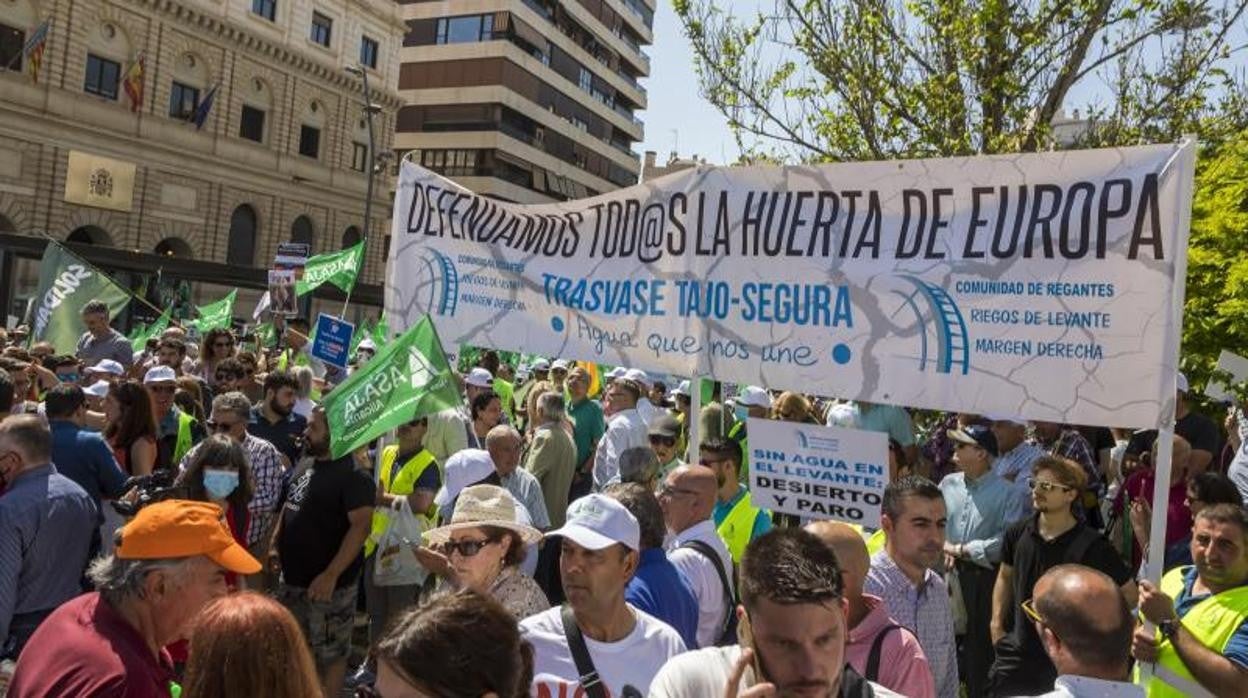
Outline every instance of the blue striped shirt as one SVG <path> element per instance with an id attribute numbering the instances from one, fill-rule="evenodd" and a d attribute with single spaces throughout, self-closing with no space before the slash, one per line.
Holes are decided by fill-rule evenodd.
<path id="1" fill-rule="evenodd" d="M 925 571 L 925 579 L 917 588 L 890 556 L 885 549 L 871 557 L 871 565 L 863 586 L 863 592 L 882 598 L 891 618 L 914 633 L 928 659 L 939 698 L 959 698 L 959 683 L 953 617 L 947 585 L 940 575 L 929 569 Z"/>
<path id="2" fill-rule="evenodd" d="M 943 478 L 940 484 L 947 512 L 947 539 L 950 543 L 962 544 L 971 561 L 985 568 L 995 567 L 1000 561 L 1003 534 L 1010 524 L 1026 516 L 1026 501 L 1010 482 L 1003 479 L 990 470 L 977 479 L 968 481 L 962 472 L 953 473 Z"/>
<path id="3" fill-rule="evenodd" d="M 84 489 L 49 465 L 43 465 L 25 471 L 14 479 L 0 501 L 0 647 L 6 643 L 13 615 L 53 609 L 77 595 L 97 517 L 96 505 Z"/>

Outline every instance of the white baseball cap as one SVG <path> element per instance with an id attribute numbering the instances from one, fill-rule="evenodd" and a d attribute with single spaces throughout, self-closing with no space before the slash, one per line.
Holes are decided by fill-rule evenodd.
<path id="1" fill-rule="evenodd" d="M 97 364 L 86 369 L 84 373 L 105 373 L 120 376 L 125 374 L 125 369 L 120 363 L 114 360 L 105 359 L 98 362 Z"/>
<path id="2" fill-rule="evenodd" d="M 145 385 L 157 383 L 169 382 L 171 383 L 176 382 L 176 375 L 173 369 L 167 366 L 161 365 L 153 367 L 147 371 L 143 381 Z"/>
<path id="3" fill-rule="evenodd" d="M 535 372 L 544 371 L 550 371 L 550 364 L 548 360 L 544 358 L 539 358 L 534 360 L 530 367 L 531 371 Z"/>
<path id="4" fill-rule="evenodd" d="M 565 371 L 569 370 L 569 362 L 564 359 L 556 359 L 551 365 L 550 370 L 554 371 L 559 370 Z"/>
<path id="5" fill-rule="evenodd" d="M 440 507 L 445 507 L 455 500 L 463 489 L 479 482 L 495 471 L 494 463 L 488 452 L 480 449 L 464 449 L 449 457 L 444 467 L 444 483 L 435 496 L 434 503 Z"/>
<path id="6" fill-rule="evenodd" d="M 472 369 L 467 375 L 465 379 L 466 384 L 476 387 L 483 388 L 491 388 L 493 385 L 493 375 L 486 369 L 478 367 Z"/>
<path id="7" fill-rule="evenodd" d="M 365 338 L 357 345 L 357 350 L 366 350 L 376 352 L 376 346 L 371 338 Z"/>
<path id="8" fill-rule="evenodd" d="M 636 382 L 645 387 L 650 387 L 651 382 L 647 374 L 643 370 L 637 369 L 628 369 L 623 377 L 627 380 Z"/>
<path id="9" fill-rule="evenodd" d="M 107 381 L 101 380 L 83 389 L 84 394 L 90 396 L 102 398 L 106 396 L 110 388 L 110 384 Z"/>
<path id="10" fill-rule="evenodd" d="M 610 497 L 600 494 L 590 494 L 576 500 L 568 507 L 566 522 L 563 527 L 545 534 L 546 539 L 557 536 L 565 537 L 580 546 L 592 550 L 601 550 L 619 542 L 634 551 L 640 549 L 640 529 L 638 521 L 621 503 Z"/>
<path id="11" fill-rule="evenodd" d="M 677 395 L 690 396 L 691 382 L 688 380 L 682 380 L 675 389 L 670 392 L 673 396 Z"/>
<path id="12" fill-rule="evenodd" d="M 735 404 L 746 406 L 754 406 L 764 408 L 770 408 L 772 404 L 771 398 L 768 392 L 763 388 L 756 386 L 745 386 L 738 394 L 735 399 Z"/>
<path id="13" fill-rule="evenodd" d="M 624 377 L 627 372 L 627 368 L 616 366 L 618 367 L 613 368 L 606 374 L 606 378 L 612 380 Z"/>

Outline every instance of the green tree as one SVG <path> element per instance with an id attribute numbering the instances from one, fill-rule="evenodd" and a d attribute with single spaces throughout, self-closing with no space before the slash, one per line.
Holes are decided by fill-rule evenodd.
<path id="1" fill-rule="evenodd" d="M 1196 181 L 1189 248 L 1183 341 L 1184 365 L 1193 383 L 1198 386 L 1203 385 L 1213 369 L 1218 354 L 1223 348 L 1242 355 L 1248 355 L 1248 250 L 1248 128 L 1222 143 L 1209 146 L 1199 162 Z"/>
<path id="2" fill-rule="evenodd" d="M 1052 124 L 1076 88 L 1088 82 L 1106 102 L 1082 108 L 1091 125 L 1080 137 L 1080 145 L 1117 145 L 1174 140 L 1186 132 L 1199 132 L 1210 115 L 1243 106 L 1240 85 L 1228 69 L 1240 49 L 1229 41 L 1242 26 L 1248 0 L 821 0 L 776 0 L 773 11 L 744 19 L 731 15 L 731 4 L 710 0 L 674 0 L 675 9 L 693 46 L 703 94 L 726 116 L 745 152 L 762 150 L 801 161 L 842 161 L 1043 150 L 1052 146 Z"/>

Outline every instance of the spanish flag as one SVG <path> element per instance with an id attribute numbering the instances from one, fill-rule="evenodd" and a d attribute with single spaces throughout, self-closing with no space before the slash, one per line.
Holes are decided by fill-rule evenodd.
<path id="1" fill-rule="evenodd" d="M 595 397 L 603 390 L 603 373 L 600 365 L 594 362 L 584 361 L 576 361 L 575 365 L 586 370 L 590 378 L 590 384 L 588 390 L 588 397 Z"/>
<path id="2" fill-rule="evenodd" d="M 47 39 L 50 28 L 50 19 L 45 19 L 32 33 L 23 46 L 23 54 L 27 62 L 28 68 L 33 82 L 37 83 L 44 51 L 46 47 Z"/>
<path id="3" fill-rule="evenodd" d="M 144 94 L 145 52 L 140 52 L 136 59 L 132 62 L 126 73 L 124 81 L 124 89 L 131 102 L 131 112 L 137 112 L 142 108 Z"/>

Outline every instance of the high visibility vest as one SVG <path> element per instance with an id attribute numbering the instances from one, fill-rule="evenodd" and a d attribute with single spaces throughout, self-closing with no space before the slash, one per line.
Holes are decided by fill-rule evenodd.
<path id="1" fill-rule="evenodd" d="M 767 514 L 750 503 L 750 496 L 746 493 L 740 498 L 717 528 L 718 533 L 728 548 L 734 563 L 739 563 L 743 552 L 750 542 L 755 520 L 759 513 Z"/>
<path id="2" fill-rule="evenodd" d="M 177 467 L 181 462 L 184 456 L 190 451 L 194 444 L 193 439 L 192 428 L 195 423 L 194 416 L 180 410 L 178 412 L 178 428 L 174 450 L 172 456 L 172 466 Z"/>
<path id="3" fill-rule="evenodd" d="M 741 462 L 739 472 L 739 482 L 749 488 L 748 443 L 748 436 L 746 430 L 746 423 L 743 421 L 738 421 L 732 426 L 728 433 L 728 438 L 734 440 L 740 445 L 741 453 Z"/>
<path id="4" fill-rule="evenodd" d="M 1222 655 L 1233 634 L 1248 616 L 1248 587 L 1241 586 L 1212 596 L 1196 604 L 1180 621 L 1184 629 L 1195 637 L 1204 646 Z M 1150 698 L 1160 697 L 1175 698 L 1211 696 L 1211 692 L 1203 688 L 1183 663 L 1170 641 L 1162 638 L 1158 630 L 1158 658 L 1153 671 L 1153 677 L 1144 688 Z M 1164 576 L 1160 586 L 1161 590 L 1172 598 L 1176 598 L 1182 593 L 1185 575 L 1191 566 L 1174 568 Z M 1137 684 L 1141 682 L 1138 663 L 1134 676 Z"/>
<path id="5" fill-rule="evenodd" d="M 433 455 L 428 449 L 423 449 L 402 465 L 398 474 L 391 483 L 391 473 L 398 454 L 398 444 L 392 444 L 383 449 L 379 465 L 379 480 L 385 493 L 402 497 L 409 495 L 415 490 L 415 484 L 430 466 L 438 467 Z M 365 556 L 371 555 L 388 528 L 393 510 L 386 506 L 374 507 L 371 523 L 370 533 L 365 543 Z M 425 512 L 413 512 L 428 519 L 431 523 L 437 519 L 437 505 L 431 505 L 430 510 Z"/>
<path id="6" fill-rule="evenodd" d="M 515 422 L 515 412 L 513 400 L 514 389 L 513 384 L 500 378 L 495 378 L 492 383 L 493 391 L 499 396 L 503 409 L 509 420 Z"/>

